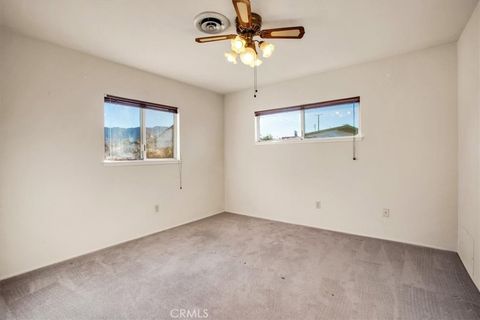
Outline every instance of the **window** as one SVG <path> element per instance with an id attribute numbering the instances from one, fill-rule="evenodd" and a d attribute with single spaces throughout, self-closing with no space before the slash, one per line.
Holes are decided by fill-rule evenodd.
<path id="1" fill-rule="evenodd" d="M 141 101 L 111 96 L 106 96 L 104 100 L 104 160 L 109 161 L 144 161 L 178 159 L 177 132 L 177 108 Z"/>
<path id="2" fill-rule="evenodd" d="M 256 142 L 281 141 L 291 141 L 337 139 L 348 137 L 355 137 L 359 136 L 360 130 L 360 122 L 359 111 L 360 97 L 349 98 L 316 103 L 305 105 L 259 111 L 255 112 L 256 122 Z"/>

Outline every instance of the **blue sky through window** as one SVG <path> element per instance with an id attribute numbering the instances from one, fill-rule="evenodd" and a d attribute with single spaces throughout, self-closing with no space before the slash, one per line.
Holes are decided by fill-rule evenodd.
<path id="1" fill-rule="evenodd" d="M 109 103 L 104 103 L 104 127 L 112 127 L 129 128 L 140 127 L 140 109 L 138 108 Z"/>
<path id="2" fill-rule="evenodd" d="M 275 113 L 275 114 L 260 116 L 260 122 L 259 126 L 260 130 L 260 137 L 265 137 L 271 135 L 273 139 L 278 139 L 295 136 L 295 130 L 298 136 L 300 135 L 300 111 L 291 111 L 289 112 Z"/>
<path id="3" fill-rule="evenodd" d="M 319 108 L 315 109 L 309 109 L 305 110 L 305 132 L 312 132 L 331 128 L 338 127 L 345 125 L 353 125 L 353 104 L 344 104 L 335 106 Z M 358 111 L 358 105 L 359 104 L 355 103 L 355 127 L 359 128 L 358 127 L 359 122 Z"/>
<path id="4" fill-rule="evenodd" d="M 145 125 L 149 128 L 157 126 L 164 127 L 171 127 L 174 123 L 174 113 L 159 111 L 147 109 L 145 111 Z"/>
<path id="5" fill-rule="evenodd" d="M 104 127 L 112 127 L 129 128 L 140 127 L 140 110 L 139 108 L 110 103 L 104 103 Z M 153 127 L 157 126 L 166 127 L 171 127 L 174 123 L 174 113 L 145 109 L 145 123 L 147 127 Z"/>

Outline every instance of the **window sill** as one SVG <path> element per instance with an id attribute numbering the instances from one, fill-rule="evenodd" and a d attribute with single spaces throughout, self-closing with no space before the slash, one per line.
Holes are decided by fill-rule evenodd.
<path id="1" fill-rule="evenodd" d="M 104 166 L 139 166 L 158 165 L 175 164 L 179 164 L 181 161 L 177 159 L 164 159 L 160 160 L 134 160 L 116 161 L 104 160 L 103 163 Z"/>
<path id="2" fill-rule="evenodd" d="M 319 143 L 342 142 L 352 142 L 353 138 L 350 136 L 346 136 L 348 137 L 342 137 L 322 138 L 300 139 L 288 139 L 282 140 L 260 141 L 256 141 L 255 144 L 258 145 L 266 145 L 285 144 L 308 143 Z M 363 140 L 364 136 L 362 135 L 358 135 L 356 136 L 355 137 L 355 141 L 358 142 Z"/>

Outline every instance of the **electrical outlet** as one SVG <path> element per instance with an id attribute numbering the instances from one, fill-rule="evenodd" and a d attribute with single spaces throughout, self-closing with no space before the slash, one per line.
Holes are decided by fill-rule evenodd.
<path id="1" fill-rule="evenodd" d="M 384 208 L 383 211 L 383 217 L 388 218 L 390 215 L 390 209 L 386 208 Z"/>
<path id="2" fill-rule="evenodd" d="M 315 205 L 316 209 L 321 209 L 321 201 L 316 201 Z"/>
<path id="3" fill-rule="evenodd" d="M 155 213 L 159 213 L 159 205 L 157 205 L 159 204 L 155 205 L 154 209 L 155 211 Z"/>

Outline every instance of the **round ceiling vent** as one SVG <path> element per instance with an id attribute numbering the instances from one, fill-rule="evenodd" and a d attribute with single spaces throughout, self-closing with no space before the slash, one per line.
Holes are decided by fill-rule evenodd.
<path id="1" fill-rule="evenodd" d="M 216 34 L 220 33 L 229 27 L 230 23 L 228 19 L 223 15 L 219 13 L 213 12 L 203 12 L 199 14 L 194 18 L 194 24 L 197 29 L 202 32 L 209 34 Z"/>

